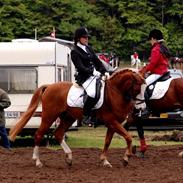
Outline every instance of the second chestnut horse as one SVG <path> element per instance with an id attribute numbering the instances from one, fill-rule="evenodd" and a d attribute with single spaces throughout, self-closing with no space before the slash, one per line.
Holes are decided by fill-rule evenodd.
<path id="1" fill-rule="evenodd" d="M 183 110 L 183 78 L 173 78 L 175 79 L 171 80 L 168 90 L 162 98 L 158 99 L 148 100 L 146 103 L 152 114 L 158 114 L 167 112 L 171 112 L 175 110 Z M 144 134 L 143 124 L 143 120 L 135 115 L 135 111 L 129 113 L 128 119 L 126 123 L 125 124 L 125 129 L 127 129 L 127 131 L 132 124 L 135 126 L 136 126 L 138 134 L 140 141 L 140 150 L 143 156 L 147 148 L 147 146 Z M 141 74 L 144 76 L 145 72 L 145 70 L 142 70 Z"/>

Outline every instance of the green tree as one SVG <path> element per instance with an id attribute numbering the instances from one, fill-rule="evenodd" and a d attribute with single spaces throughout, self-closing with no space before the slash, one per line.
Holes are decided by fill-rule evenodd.
<path id="1" fill-rule="evenodd" d="M 168 46 L 174 55 L 182 56 L 183 44 L 183 22 L 182 18 L 183 14 L 183 1 L 181 0 L 130 0 L 71 0 L 36 0 L 32 1 L 28 0 L 5 0 L 0 2 L 0 41 L 9 41 L 15 38 L 35 38 L 34 30 L 37 29 L 38 37 L 49 36 L 54 26 L 56 32 L 56 36 L 63 39 L 72 40 L 74 30 L 80 26 L 86 26 L 91 34 L 90 42 L 96 50 L 98 52 L 104 50 L 108 52 L 113 52 L 122 58 L 129 59 L 133 51 L 137 51 L 144 60 L 148 58 L 150 48 L 146 41 L 149 33 L 154 27 L 162 30 Z"/>

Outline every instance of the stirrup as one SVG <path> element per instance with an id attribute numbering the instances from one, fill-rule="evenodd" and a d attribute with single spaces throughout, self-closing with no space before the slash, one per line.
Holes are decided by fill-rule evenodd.
<path id="1" fill-rule="evenodd" d="M 150 112 L 148 108 L 146 108 L 139 113 L 141 113 L 139 117 L 143 118 L 141 119 L 146 119 L 150 116 Z"/>
<path id="2" fill-rule="evenodd" d="M 92 123 L 91 121 L 91 117 L 90 116 L 86 116 L 84 115 L 81 123 L 85 125 L 88 125 Z"/>
<path id="3" fill-rule="evenodd" d="M 136 108 L 134 115 L 139 118 L 146 119 L 150 116 L 151 113 L 148 108 L 146 108 L 143 110 L 139 109 L 138 111 Z"/>

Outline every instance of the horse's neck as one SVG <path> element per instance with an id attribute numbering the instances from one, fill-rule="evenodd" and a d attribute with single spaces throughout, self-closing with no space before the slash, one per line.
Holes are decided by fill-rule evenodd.
<path id="1" fill-rule="evenodd" d="M 112 105 L 115 109 L 118 105 L 118 108 L 124 100 L 123 95 L 119 90 L 114 83 L 115 82 L 108 82 L 110 81 L 106 82 L 105 90 L 105 94 L 104 101 L 107 105 L 108 106 L 112 107 Z M 114 101 L 115 99 L 115 103 Z"/>
<path id="2" fill-rule="evenodd" d="M 109 86 L 109 90 L 110 88 L 116 91 L 117 93 L 122 94 L 125 89 L 124 87 L 126 82 L 127 82 L 127 78 L 125 76 L 122 78 L 118 78 L 120 77 L 116 78 L 118 77 L 108 80 L 107 85 Z"/>

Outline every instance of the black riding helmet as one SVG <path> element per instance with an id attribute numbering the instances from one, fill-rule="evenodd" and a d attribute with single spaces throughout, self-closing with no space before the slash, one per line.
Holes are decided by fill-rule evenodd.
<path id="1" fill-rule="evenodd" d="M 163 35 L 161 31 L 157 29 L 153 29 L 149 34 L 148 40 L 150 40 L 152 38 L 159 40 L 163 39 Z"/>
<path id="2" fill-rule="evenodd" d="M 86 37 L 85 36 L 89 37 L 89 35 L 88 31 L 85 27 L 81 27 L 77 29 L 76 30 L 74 36 L 74 44 L 77 44 L 78 40 L 82 37 Z"/>

